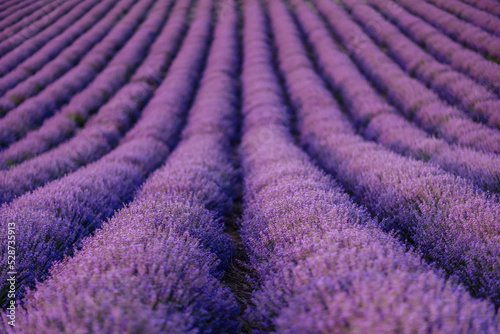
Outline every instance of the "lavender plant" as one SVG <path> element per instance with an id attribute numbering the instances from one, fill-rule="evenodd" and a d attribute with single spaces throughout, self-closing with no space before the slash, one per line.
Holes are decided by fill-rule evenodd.
<path id="1" fill-rule="evenodd" d="M 471 180 L 475 184 L 484 189 L 499 192 L 500 161 L 496 155 L 483 153 L 449 144 L 442 140 L 429 135 L 399 115 L 397 111 L 380 96 L 355 65 L 336 43 L 319 17 L 302 1 L 291 0 L 293 10 L 309 44 L 313 49 L 318 70 L 340 98 L 356 125 L 366 138 L 375 140 L 385 146 L 401 154 L 408 155 L 420 160 L 434 162 L 447 171 Z"/>
<path id="2" fill-rule="evenodd" d="M 156 91 L 154 96 L 145 108 L 139 121 L 118 147 L 98 161 L 42 188 L 21 197 L 0 209 L 0 221 L 5 225 L 7 221 L 17 223 L 17 253 L 20 260 L 17 264 L 18 293 L 16 297 L 21 299 L 26 288 L 45 278 L 52 263 L 72 251 L 76 243 L 95 229 L 125 203 L 131 200 L 135 191 L 143 182 L 149 173 L 159 167 L 175 144 L 178 132 L 194 92 L 195 84 L 202 66 L 211 33 L 211 5 L 202 2 L 199 6 L 190 29 L 177 56 L 172 64 L 168 75 Z M 2 264 L 0 268 L 0 277 L 7 275 L 6 257 L 2 255 Z M 1 289 L 2 306 L 6 304 L 7 285 L 2 284 Z M 7 250 L 5 243 L 0 248 L 0 253 L 5 255 Z M 7 232 L 4 228 L 0 233 L 5 237 Z M 185 85 L 176 85 L 181 81 Z"/>
<path id="3" fill-rule="evenodd" d="M 94 46 L 93 50 L 75 67 L 53 82 L 40 93 L 24 101 L 20 105 L 7 97 L 0 98 L 0 103 L 4 111 L 12 109 L 4 118 L 0 119 L 0 147 L 4 148 L 23 137 L 45 119 L 50 116 L 65 103 L 70 100 L 73 95 L 85 88 L 108 63 L 116 53 L 134 34 L 147 15 L 148 11 L 153 4 L 154 0 L 145 0 L 137 5 L 127 14 L 126 18 L 117 25 L 113 29 L 101 42 Z M 36 85 L 28 86 L 27 91 L 23 92 L 22 96 L 30 96 L 35 93 L 30 90 L 36 90 Z M 15 89 L 21 91 L 24 85 L 29 85 L 31 81 L 26 81 Z M 44 73 L 45 78 L 51 74 Z"/>
<path id="4" fill-rule="evenodd" d="M 258 274 L 257 284 L 247 316 L 256 333 L 339 333 L 390 332 L 407 331 L 419 333 L 497 331 L 499 324 L 491 305 L 473 299 L 460 287 L 445 280 L 421 261 L 416 253 L 405 251 L 404 246 L 391 236 L 380 231 L 364 209 L 354 204 L 337 183 L 318 169 L 301 149 L 294 145 L 287 108 L 284 103 L 280 85 L 272 65 L 272 52 L 267 39 L 266 21 L 258 1 L 244 1 L 244 21 L 243 109 L 244 117 L 241 153 L 245 184 L 244 216 L 242 223 L 242 236 L 250 254 L 251 264 Z M 287 20 L 284 2 L 267 1 L 274 34 L 278 34 L 277 26 Z M 424 300 L 451 307 L 424 308 Z M 300 62 L 299 57 L 294 57 L 292 61 Z"/>
<path id="5" fill-rule="evenodd" d="M 348 119 L 341 113 L 337 104 L 322 82 L 313 72 L 295 26 L 286 9 L 279 9 L 280 20 L 273 20 L 273 33 L 276 38 L 277 56 L 291 101 L 296 110 L 298 119 L 297 125 L 302 143 L 306 149 L 322 167 L 336 177 L 354 196 L 356 200 L 381 219 L 381 226 L 386 230 L 398 231 L 401 237 L 416 245 L 428 260 L 440 266 L 467 286 L 473 295 L 489 299 L 498 305 L 500 280 L 499 269 L 500 207 L 495 198 L 476 189 L 464 180 L 451 175 L 432 165 L 404 158 L 373 143 L 367 142 L 355 134 Z M 314 1 L 319 6 L 328 6 L 330 2 Z"/>
<path id="6" fill-rule="evenodd" d="M 451 65 L 453 68 L 469 75 L 477 81 L 493 88 L 497 94 L 500 94 L 500 65 L 494 62 L 489 61 L 482 56 L 456 42 L 417 16 L 413 15 L 397 4 L 391 1 L 383 0 L 367 0 L 368 3 L 376 8 L 390 20 L 396 24 L 402 31 L 419 44 L 440 61 Z"/>
<path id="7" fill-rule="evenodd" d="M 88 327 L 97 332 L 116 332 L 179 333 L 192 332 L 207 333 L 220 332 L 235 333 L 239 324 L 234 320 L 239 310 L 233 296 L 219 280 L 230 258 L 232 248 L 230 238 L 225 234 L 221 216 L 231 210 L 235 169 L 232 165 L 230 143 L 235 139 L 236 131 L 219 132 L 221 128 L 235 129 L 237 96 L 236 77 L 238 64 L 237 17 L 235 7 L 228 6 L 220 9 L 219 20 L 204 74 L 179 145 L 161 168 L 148 179 L 131 204 L 119 212 L 92 237 L 86 239 L 81 250 L 52 269 L 52 276 L 28 295 L 20 325 L 15 329 L 24 333 L 51 333 L 55 331 L 80 331 Z M 210 0 L 202 4 L 208 7 Z M 222 88 L 227 94 L 219 94 Z M 96 309 L 95 304 L 104 306 Z"/>
<path id="8" fill-rule="evenodd" d="M 351 21 L 344 10 L 335 3 L 328 1 L 313 1 L 318 7 L 319 12 L 328 22 L 334 33 L 341 41 L 364 72 L 387 97 L 404 113 L 405 117 L 415 122 L 425 130 L 441 137 L 450 143 L 454 143 L 473 148 L 480 151 L 496 153 L 500 152 L 500 131 L 488 128 L 469 119 L 459 110 L 448 105 L 424 85 L 417 80 L 408 76 L 405 72 L 377 47 L 358 25 Z"/>
<path id="9" fill-rule="evenodd" d="M 99 29 L 93 27 L 101 25 L 102 27 L 107 21 L 109 26 L 108 31 L 112 28 L 110 23 L 116 23 L 118 17 L 115 13 L 120 12 L 127 8 L 127 1 L 117 6 L 117 1 L 104 1 L 93 8 L 77 22 L 65 31 L 49 41 L 35 52 L 31 51 L 26 59 L 14 55 L 2 57 L 0 61 L 0 72 L 2 76 L 0 79 L 0 94 L 3 94 L 25 80 L 44 67 L 50 62 L 55 61 L 55 58 L 64 51 L 67 56 L 71 53 L 66 49 L 69 45 L 70 50 L 83 41 L 87 40 L 89 44 L 83 51 L 91 50 L 91 46 L 99 41 Z M 114 10 L 110 9 L 116 6 Z M 107 19 L 105 14 L 109 15 Z M 71 59 L 66 60 L 71 62 Z M 101 29 L 105 32 L 107 30 Z"/>

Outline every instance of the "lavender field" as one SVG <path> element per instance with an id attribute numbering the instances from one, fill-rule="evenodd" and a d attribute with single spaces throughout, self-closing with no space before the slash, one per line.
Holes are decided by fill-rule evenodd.
<path id="1" fill-rule="evenodd" d="M 119 333 L 287 333 L 291 334 L 390 333 L 500 333 L 500 1 L 487 0 L 0 0 L 0 333 L 50 334 Z"/>

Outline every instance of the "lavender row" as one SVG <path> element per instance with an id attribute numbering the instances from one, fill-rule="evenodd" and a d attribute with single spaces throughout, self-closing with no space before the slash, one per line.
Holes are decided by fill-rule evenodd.
<path id="1" fill-rule="evenodd" d="M 45 15 L 18 31 L 14 32 L 14 28 L 16 25 L 6 28 L 0 35 L 0 57 L 1 57 L 10 52 L 17 52 L 16 49 L 27 41 L 33 38 L 37 39 L 39 33 L 44 34 L 45 30 L 58 22 L 61 18 L 63 18 L 77 6 L 82 6 L 82 2 L 72 1 L 63 2 L 59 0 L 55 0 L 48 5 L 39 10 Z M 92 1 L 84 1 L 83 4 L 84 5 Z"/>
<path id="2" fill-rule="evenodd" d="M 297 113 L 297 124 L 302 144 L 321 166 L 336 177 L 353 195 L 357 201 L 364 205 L 379 218 L 384 229 L 397 231 L 402 237 L 414 243 L 428 260 L 437 264 L 466 284 L 473 295 L 488 298 L 498 305 L 500 301 L 499 289 L 500 283 L 500 249 L 497 244 L 500 237 L 500 207 L 495 198 L 478 190 L 465 180 L 449 174 L 432 165 L 405 158 L 389 151 L 376 144 L 364 141 L 361 137 L 355 134 L 348 121 L 323 83 L 313 71 L 295 27 L 282 17 L 281 24 L 276 23 L 273 31 L 276 37 L 277 55 L 289 95 Z M 337 6 L 332 2 L 314 0 L 320 10 L 328 12 L 330 6 Z"/>
<path id="3" fill-rule="evenodd" d="M 25 56 L 18 53 L 11 53 L 5 56 L 0 59 L 0 75 L 3 75 L 0 79 L 0 94 L 4 95 L 6 91 L 14 87 L 27 78 L 35 73 L 47 63 L 51 61 L 67 47 L 77 40 L 81 35 L 85 36 L 85 33 L 94 26 L 105 16 L 116 3 L 116 0 L 102 2 L 94 7 L 89 11 L 85 10 L 79 14 L 86 13 L 83 17 L 63 32 L 52 39 L 45 44 L 41 48 L 29 42 L 25 44 L 27 46 Z M 30 43 L 32 47 L 30 50 Z"/>
<path id="4" fill-rule="evenodd" d="M 42 33 L 28 41 L 0 59 L 0 73 L 7 74 L 12 69 L 28 58 L 39 52 L 41 52 L 34 57 L 37 63 L 43 62 L 38 67 L 42 67 L 45 62 L 51 60 L 57 53 L 53 54 L 52 46 L 48 47 L 47 42 L 54 42 L 54 36 L 57 41 L 61 35 L 62 30 L 67 28 L 66 25 L 71 25 L 82 33 L 86 31 L 79 30 L 81 23 L 73 24 L 81 15 L 89 10 L 91 6 L 96 4 L 91 2 L 84 2 L 85 6 L 83 8 L 77 7 L 63 21 L 52 25 Z M 28 98 L 38 93 L 50 82 L 56 79 L 59 75 L 63 68 L 56 70 L 54 74 L 48 71 L 51 69 L 47 66 L 42 72 L 47 79 L 43 81 L 30 78 L 29 80 L 21 83 L 20 80 L 14 84 L 11 77 L 2 80 L 10 80 L 10 84 L 2 85 L 0 91 L 2 94 L 2 112 L 5 113 L 14 108 Z M 25 76 L 34 75 L 37 69 L 35 65 L 24 70 Z M 61 57 L 58 59 L 64 59 L 67 65 L 73 65 L 70 60 Z M 14 71 L 14 79 L 23 79 L 18 77 L 18 71 Z M 8 88 L 13 84 L 18 86 L 13 89 Z M 36 78 L 43 76 L 38 72 Z M 98 36 L 93 40 L 99 40 Z M 70 33 L 73 29 L 69 28 Z M 64 43 L 69 43 L 72 41 L 68 41 Z M 43 50 L 39 49 L 44 46 Z"/>
<path id="5" fill-rule="evenodd" d="M 60 5 L 60 2 L 56 0 L 46 0 L 44 1 L 35 1 L 27 7 L 18 10 L 8 11 L 3 12 L 0 14 L 6 14 L 10 13 L 10 15 L 6 16 L 0 20 L 0 28 L 2 31 L 0 34 L 1 39 L 5 39 L 11 36 L 20 30 L 28 26 L 40 18 L 54 10 Z"/>
<path id="6" fill-rule="evenodd" d="M 40 2 L 35 0 L 26 0 L 22 1 L 12 0 L 4 3 L 0 9 L 0 26 L 2 29 L 12 23 L 18 22 L 19 18 L 25 17 L 30 14 L 34 11 L 40 6 Z"/>
<path id="7" fill-rule="evenodd" d="M 47 57 L 53 51 L 52 44 L 59 44 L 57 37 L 50 42 L 43 48 L 25 61 L 12 71 L 0 79 L 0 91 L 4 96 L 0 103 L 2 110 L 10 110 L 30 96 L 35 95 L 52 82 L 74 67 L 85 57 L 91 57 L 88 54 L 110 31 L 130 9 L 138 0 L 127 0 L 120 3 L 107 13 L 107 15 L 95 25 L 76 40 L 68 47 L 63 50 L 54 58 Z M 45 53 L 45 48 L 52 50 Z M 3 62 L 0 58 L 0 64 Z"/>
<path id="8" fill-rule="evenodd" d="M 6 17 L 12 12 L 16 9 L 21 9 L 29 5 L 34 1 L 32 0 L 4 0 L 0 5 L 0 9 L 1 13 L 0 16 L 0 20 Z"/>
<path id="9" fill-rule="evenodd" d="M 38 129 L 27 134 L 27 136 L 0 153 L 0 169 L 4 169 L 15 164 L 20 163 L 53 148 L 73 136 L 99 108 L 111 110 L 118 108 L 123 104 L 135 104 L 131 102 L 124 102 L 129 100 L 130 89 L 121 88 L 126 82 L 137 65 L 143 58 L 148 46 L 140 35 L 133 37 L 136 41 L 125 46 L 110 63 L 85 90 L 77 94 L 53 117 L 48 120 Z M 173 8 L 169 19 L 144 60 L 132 75 L 131 80 L 131 87 L 137 87 L 136 82 L 143 81 L 152 87 L 159 84 L 167 68 L 171 61 L 186 27 L 186 6 L 179 5 Z M 110 105 L 112 107 L 103 106 L 116 92 L 117 96 Z M 100 157 L 103 153 L 95 152 L 94 158 Z M 148 94 L 140 94 L 139 97 L 145 99 Z M 36 163 L 32 163 L 37 169 L 42 168 Z M 68 153 L 64 152 L 60 157 L 66 157 Z M 79 160 L 80 166 L 87 160 Z M 20 168 L 19 173 L 28 173 Z M 69 144 L 63 152 L 73 146 Z M 43 178 L 43 182 L 47 181 Z"/>
<path id="10" fill-rule="evenodd" d="M 500 36 L 500 18 L 487 12 L 482 11 L 477 9 L 472 6 L 467 5 L 462 2 L 458 0 L 427 0 L 432 3 L 463 20 L 467 21 L 474 25 L 483 29 L 497 36 Z"/>
<path id="11" fill-rule="evenodd" d="M 142 332 L 146 333 L 187 332 L 192 328 L 202 332 L 236 332 L 238 325 L 235 320 L 238 308 L 233 296 L 218 280 L 230 259 L 233 244 L 226 233 L 220 216 L 231 211 L 233 182 L 235 178 L 235 170 L 230 161 L 230 142 L 236 135 L 230 131 L 221 133 L 220 129 L 235 129 L 236 108 L 234 104 L 235 94 L 237 22 L 236 11 L 226 6 L 219 14 L 219 22 L 205 72 L 180 143 L 164 165 L 147 180 L 132 203 L 117 214 L 90 238 L 85 241 L 82 248 L 75 256 L 54 267 L 51 278 L 37 286 L 37 291 L 28 296 L 20 330 L 29 333 L 51 333 L 54 329 L 53 323 L 64 317 L 64 331 L 92 328 L 97 332 Z M 80 316 L 82 310 L 89 310 L 89 316 Z M 95 308 L 95 303 L 112 307 Z M 88 267 L 100 269 L 89 273 Z M 133 287 L 137 294 L 127 293 Z M 142 270 L 134 271 L 139 265 Z M 146 291 L 153 296 L 145 296 Z M 227 94 L 221 95 L 221 89 Z M 127 323 L 125 328 L 119 326 Z M 135 286 L 140 281 L 140 287 Z"/>
<path id="12" fill-rule="evenodd" d="M 271 64 L 271 51 L 266 39 L 265 20 L 257 1 L 245 1 L 245 31 L 244 36 L 245 56 L 243 76 L 244 120 L 241 154 L 245 183 L 244 214 L 242 225 L 243 239 L 250 253 L 251 265 L 259 276 L 246 317 L 256 333 L 298 333 L 433 332 L 471 332 L 477 330 L 493 334 L 499 325 L 492 306 L 472 299 L 463 289 L 445 280 L 420 261 L 417 254 L 408 251 L 397 241 L 376 228 L 375 223 L 363 209 L 354 204 L 335 182 L 315 167 L 305 154 L 293 144 L 288 113 L 281 95 L 281 89 Z M 286 7 L 276 1 L 268 1 L 275 28 L 287 19 Z M 435 309 L 424 306 L 428 302 L 439 306 Z"/>
<path id="13" fill-rule="evenodd" d="M 0 147 L 4 148 L 23 137 L 31 130 L 37 127 L 48 117 L 52 116 L 56 110 L 71 99 L 74 94 L 83 89 L 103 70 L 111 59 L 124 44 L 133 36 L 140 24 L 144 20 L 151 8 L 154 0 L 146 0 L 140 2 L 112 29 L 108 35 L 90 50 L 78 65 L 51 84 L 39 94 L 26 100 L 0 120 Z M 0 103 L 6 100 L 0 98 Z"/>
<path id="14" fill-rule="evenodd" d="M 404 9 L 392 1 L 384 0 L 367 0 L 366 2 L 378 9 L 384 16 L 399 27 L 405 34 L 416 42 L 439 61 L 449 64 L 455 69 L 467 74 L 480 83 L 495 90 L 495 92 L 500 96 L 500 65 L 485 59 L 480 55 L 464 47 L 418 17 L 409 13 Z"/>
<path id="15" fill-rule="evenodd" d="M 380 96 L 374 87 L 370 85 L 351 60 L 336 44 L 324 24 L 302 0 L 292 1 L 293 7 L 296 16 L 315 55 L 316 63 L 325 80 L 339 97 L 359 129 L 364 132 L 365 137 L 375 140 L 390 149 L 402 154 L 411 156 L 417 159 L 436 163 L 445 170 L 468 179 L 483 189 L 500 192 L 498 181 L 500 177 L 500 158 L 493 154 L 482 153 L 472 150 L 451 145 L 440 139 L 432 137 L 399 115 L 397 111 Z"/>
<path id="16" fill-rule="evenodd" d="M 463 2 L 476 7 L 482 10 L 489 12 L 498 16 L 500 16 L 500 8 L 498 5 L 497 1 L 493 0 L 460 0 Z"/>
<path id="17" fill-rule="evenodd" d="M 155 49 L 162 49 L 173 54 L 184 28 L 187 11 L 186 5 L 179 5 L 176 9 L 177 19 L 165 27 L 158 39 L 154 41 L 157 34 L 166 18 L 172 3 L 171 1 L 156 2 L 150 14 L 136 33 L 88 89 L 79 94 L 72 102 L 38 131 L 18 143 L 28 145 L 28 153 L 37 148 L 48 150 L 55 140 L 63 141 L 76 132 L 80 121 L 84 121 L 90 117 L 89 112 L 95 108 L 99 111 L 89 119 L 85 127 L 66 143 L 16 167 L 0 172 L 0 183 L 3 190 L 0 196 L 0 203 L 9 202 L 14 198 L 62 176 L 100 158 L 116 147 L 123 136 L 135 123 L 143 107 L 151 97 L 158 82 L 150 82 L 143 80 L 133 81 L 125 86 L 105 104 L 101 106 L 100 102 L 104 103 L 106 97 L 116 92 L 127 80 L 134 68 L 142 61 L 152 42 Z M 173 57 L 164 55 L 163 66 L 167 66 Z M 16 152 L 16 145 L 13 150 L 7 150 L 4 152 Z M 39 138 L 47 141 L 36 142 Z M 140 66 L 148 66 L 147 62 Z M 158 81 L 163 77 L 159 74 Z M 36 144 L 34 148 L 29 144 Z M 48 132 L 47 138 L 43 137 Z"/>
<path id="18" fill-rule="evenodd" d="M 475 149 L 483 152 L 500 153 L 500 132 L 495 129 L 488 128 L 484 125 L 476 123 L 466 117 L 461 110 L 449 106 L 440 99 L 437 95 L 416 79 L 410 77 L 369 38 L 358 25 L 351 21 L 346 12 L 336 4 L 325 1 L 317 1 L 321 14 L 328 23 L 333 32 L 337 36 L 354 59 L 364 72 L 376 85 L 381 92 L 404 113 L 405 117 L 413 121 L 428 132 L 433 133 L 453 144 L 457 144 Z"/>
<path id="19" fill-rule="evenodd" d="M 419 16 L 423 19 L 439 29 L 453 39 L 485 55 L 488 59 L 497 63 L 500 62 L 500 38 L 457 18 L 453 15 L 446 12 L 424 1 L 414 1 L 402 0 L 398 2 L 411 12 Z"/>
<path id="20" fill-rule="evenodd" d="M 385 47 L 389 53 L 406 72 L 417 77 L 429 86 L 444 99 L 451 104 L 455 104 L 492 127 L 500 128 L 500 119 L 497 112 L 500 108 L 500 101 L 497 95 L 478 84 L 463 74 L 455 72 L 449 65 L 441 64 L 406 37 L 395 27 L 386 21 L 374 10 L 369 6 L 357 0 L 342 0 L 343 4 L 353 17 L 378 44 Z"/>
<path id="21" fill-rule="evenodd" d="M 165 159 L 175 143 L 179 129 L 189 106 L 202 65 L 211 35 L 211 1 L 200 2 L 193 22 L 184 42 L 167 75 L 142 113 L 142 117 L 117 148 L 100 160 L 42 188 L 21 197 L 0 209 L 0 221 L 7 225 L 7 221 L 16 223 L 16 250 L 19 260 L 16 265 L 18 290 L 16 298 L 22 298 L 26 288 L 32 286 L 36 280 L 41 281 L 46 278 L 48 270 L 54 261 L 61 260 L 64 255 L 70 253 L 74 245 L 90 233 L 125 203 L 131 200 L 134 193 L 150 172 L 154 171 Z M 1 284 L 1 293 L 2 306 L 7 302 L 7 284 Z M 9 270 L 4 259 L 0 268 L 0 277 L 6 277 Z M 1 247 L 0 253 L 6 255 L 7 248 Z"/>

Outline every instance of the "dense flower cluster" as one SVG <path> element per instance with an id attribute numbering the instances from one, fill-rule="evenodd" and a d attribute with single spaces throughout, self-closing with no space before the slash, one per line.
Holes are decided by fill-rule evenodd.
<path id="1" fill-rule="evenodd" d="M 251 255 L 251 264 L 259 275 L 259 287 L 253 295 L 253 306 L 246 314 L 259 332 L 275 331 L 281 333 L 399 332 L 404 331 L 419 333 L 440 332 L 482 331 L 494 333 L 498 328 L 493 316 L 494 312 L 487 304 L 472 300 L 464 290 L 448 282 L 421 262 L 416 253 L 406 251 L 400 243 L 377 228 L 374 222 L 362 208 L 354 204 L 338 185 L 332 179 L 321 172 L 293 142 L 286 106 L 280 93 L 281 89 L 273 68 L 264 15 L 257 1 L 249 1 L 245 3 L 244 58 L 243 75 L 244 121 L 241 153 L 245 179 L 245 197 L 242 235 Z M 290 26 L 292 22 L 283 3 L 268 0 L 267 3 L 279 52 L 286 52 L 288 43 L 296 37 Z M 310 84 L 300 56 L 283 58 L 278 55 L 281 65 L 290 75 L 299 74 Z M 299 80 L 287 81 L 287 86 L 304 84 Z M 423 305 L 449 305 L 432 309 Z M 317 92 L 321 87 L 310 87 Z"/>
<path id="2" fill-rule="evenodd" d="M 465 47 L 458 41 L 452 39 L 421 18 L 410 13 L 396 3 L 388 0 L 367 0 L 366 2 L 378 9 L 390 20 L 394 22 L 401 30 L 426 50 L 440 61 L 450 64 L 454 68 L 472 76 L 475 80 L 484 81 L 493 87 L 498 95 L 500 92 L 500 64 L 489 61 L 479 54 Z"/>
<path id="3" fill-rule="evenodd" d="M 221 133 L 219 128 L 227 126 L 234 127 L 236 119 L 235 88 L 237 57 L 236 10 L 228 8 L 221 13 L 207 65 L 181 141 L 164 166 L 156 171 L 143 186 L 132 203 L 118 213 L 91 238 L 86 239 L 81 250 L 53 268 L 51 278 L 38 286 L 38 290 L 27 297 L 26 312 L 20 321 L 21 333 L 50 333 L 57 330 L 68 331 L 89 328 L 96 332 L 184 333 L 196 329 L 203 333 L 235 332 L 238 325 L 234 318 L 239 310 L 230 291 L 222 286 L 219 280 L 222 269 L 226 268 L 232 250 L 230 238 L 224 233 L 221 215 L 231 210 L 233 181 L 235 170 L 230 161 L 230 143 L 236 132 Z M 211 0 L 198 2 L 197 20 L 191 29 L 205 28 L 210 19 Z M 88 313 L 90 305 L 101 305 Z M 219 94 L 220 90 L 226 91 L 224 95 Z"/>
<path id="4" fill-rule="evenodd" d="M 420 1 L 400 0 L 401 5 L 405 7 L 410 11 L 420 16 L 437 27 L 443 32 L 451 36 L 458 41 L 477 51 L 478 51 L 489 57 L 500 61 L 500 38 L 489 33 L 474 25 L 459 19 L 453 15 L 430 4 L 425 1 Z M 500 27 L 496 26 L 494 31 L 498 31 Z"/>
<path id="5" fill-rule="evenodd" d="M 494 129 L 487 128 L 485 125 L 476 123 L 467 117 L 457 108 L 450 106 L 435 93 L 415 78 L 410 77 L 363 32 L 361 28 L 352 21 L 344 10 L 334 2 L 315 0 L 313 2 L 318 5 L 318 9 L 328 22 L 335 34 L 342 42 L 365 73 L 387 96 L 404 114 L 407 118 L 413 121 L 427 131 L 436 134 L 451 143 L 456 143 L 486 152 L 500 153 L 500 133 Z"/>
<path id="6" fill-rule="evenodd" d="M 19 260 L 17 269 L 19 289 L 20 293 L 37 280 L 43 279 L 52 263 L 60 259 L 72 250 L 76 242 L 100 226 L 102 220 L 110 216 L 126 202 L 131 200 L 135 191 L 142 183 L 150 172 L 159 167 L 175 144 L 178 132 L 193 95 L 196 81 L 199 75 L 210 37 L 211 17 L 210 8 L 201 7 L 200 19 L 195 21 L 169 71 L 168 75 L 158 88 L 152 98 L 142 112 L 142 116 L 135 126 L 127 134 L 118 147 L 98 161 L 31 193 L 26 194 L 0 209 L 0 222 L 5 225 L 9 222 L 16 222 L 18 229 L 16 234 Z M 7 282 L 2 278 L 7 277 L 8 267 L 2 264 L 0 275 L 2 281 L 1 298 L 5 301 Z M 7 259 L 7 243 L 0 246 L 3 264 Z M 1 229 L 0 236 L 5 239 L 7 230 Z"/>
<path id="7" fill-rule="evenodd" d="M 0 0 L 0 241 L 0 333 L 46 334 L 69 333 L 319 333 L 500 333 L 500 8 L 494 0 L 101 0 Z"/>
<path id="8" fill-rule="evenodd" d="M 363 128 L 365 136 L 370 139 L 374 139 L 392 150 L 421 160 L 434 162 L 447 171 L 469 179 L 481 188 L 498 192 L 500 188 L 500 161 L 497 155 L 478 152 L 471 149 L 463 148 L 453 145 L 449 145 L 443 140 L 430 136 L 410 122 L 398 115 L 397 111 L 382 98 L 349 58 L 335 42 L 328 32 L 327 28 L 305 3 L 301 1 L 291 1 L 294 11 L 306 37 L 315 53 L 315 59 L 325 78 L 335 92 L 340 95 L 345 107 L 359 128 Z"/>

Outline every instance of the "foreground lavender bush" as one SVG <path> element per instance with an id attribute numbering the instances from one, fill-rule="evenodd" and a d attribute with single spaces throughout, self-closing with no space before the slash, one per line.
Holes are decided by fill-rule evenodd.
<path id="1" fill-rule="evenodd" d="M 286 87 L 297 113 L 298 121 L 297 125 L 303 145 L 322 167 L 332 174 L 363 204 L 374 214 L 381 218 L 382 226 L 387 230 L 395 230 L 416 245 L 429 260 L 444 268 L 449 274 L 457 276 L 475 296 L 488 298 L 498 305 L 500 301 L 500 249 L 498 241 L 500 237 L 500 206 L 494 198 L 476 189 L 463 179 L 451 175 L 432 165 L 404 158 L 373 143 L 367 142 L 355 134 L 351 125 L 321 80 L 314 73 L 289 13 L 277 3 L 274 7 L 281 18 L 272 20 L 280 68 L 286 81 Z M 319 5 L 329 5 L 330 2 L 314 1 Z"/>
<path id="2" fill-rule="evenodd" d="M 427 133 L 405 119 L 377 93 L 376 89 L 370 84 L 346 54 L 335 43 L 324 24 L 302 0 L 292 0 L 293 9 L 307 40 L 314 51 L 316 62 L 323 76 L 340 98 L 357 125 L 364 133 L 365 137 L 375 140 L 394 151 L 421 160 L 434 162 L 447 171 L 471 180 L 475 184 L 483 189 L 500 192 L 500 159 L 497 155 L 478 152 L 474 150 L 448 144 L 444 140 L 429 136 Z"/>
<path id="3" fill-rule="evenodd" d="M 181 142 L 169 158 L 166 164 L 149 178 L 133 202 L 117 214 L 90 238 L 86 239 L 81 250 L 53 268 L 51 277 L 28 296 L 25 310 L 16 329 L 24 333 L 52 333 L 56 331 L 81 331 L 88 328 L 100 333 L 185 333 L 189 332 L 212 333 L 235 333 L 238 325 L 235 320 L 238 308 L 233 296 L 218 280 L 230 257 L 232 248 L 229 236 L 223 233 L 224 228 L 220 215 L 231 211 L 235 170 L 230 161 L 230 142 L 235 138 L 236 101 L 237 33 L 237 16 L 234 6 L 222 7 L 207 66 Z M 228 127 L 229 131 L 221 133 L 219 129 Z M 222 89 L 228 94 L 220 95 Z"/>
<path id="4" fill-rule="evenodd" d="M 18 290 L 16 297 L 21 299 L 26 288 L 33 285 L 36 280 L 44 280 L 52 263 L 71 252 L 76 243 L 100 226 L 102 220 L 110 216 L 125 203 L 131 200 L 135 190 L 145 179 L 149 173 L 159 167 L 175 144 L 178 132 L 182 123 L 194 92 L 195 84 L 203 65 L 208 42 L 211 35 L 211 3 L 201 2 L 194 16 L 194 21 L 183 44 L 166 77 L 143 112 L 142 117 L 118 147 L 100 160 L 42 188 L 18 198 L 9 205 L 4 205 L 0 210 L 0 223 L 14 222 L 16 226 L 17 254 L 19 258 L 16 269 L 18 274 L 17 278 Z M 2 281 L 6 283 L 8 269 L 6 261 L 7 244 L 2 244 L 0 248 L 2 258 L 0 276 Z M 1 282 L 1 305 L 7 302 L 7 284 Z M 5 238 L 7 231 L 3 228 L 0 232 L 0 238 Z"/>
<path id="5" fill-rule="evenodd" d="M 258 285 L 247 316 L 256 333 L 369 333 L 392 332 L 432 333 L 453 332 L 472 333 L 476 332 L 495 333 L 500 327 L 492 305 L 472 299 L 463 288 L 445 280 L 424 264 L 415 253 L 409 252 L 394 238 L 380 231 L 364 210 L 352 203 L 333 180 L 317 169 L 302 151 L 294 145 L 289 122 L 280 87 L 271 64 L 271 52 L 266 39 L 266 22 L 258 1 L 245 1 L 244 60 L 243 72 L 244 120 L 241 153 L 245 182 L 244 216 L 242 223 L 243 239 L 250 253 L 251 264 L 258 274 Z M 271 0 L 267 2 L 276 21 L 286 18 L 284 4 Z"/>

